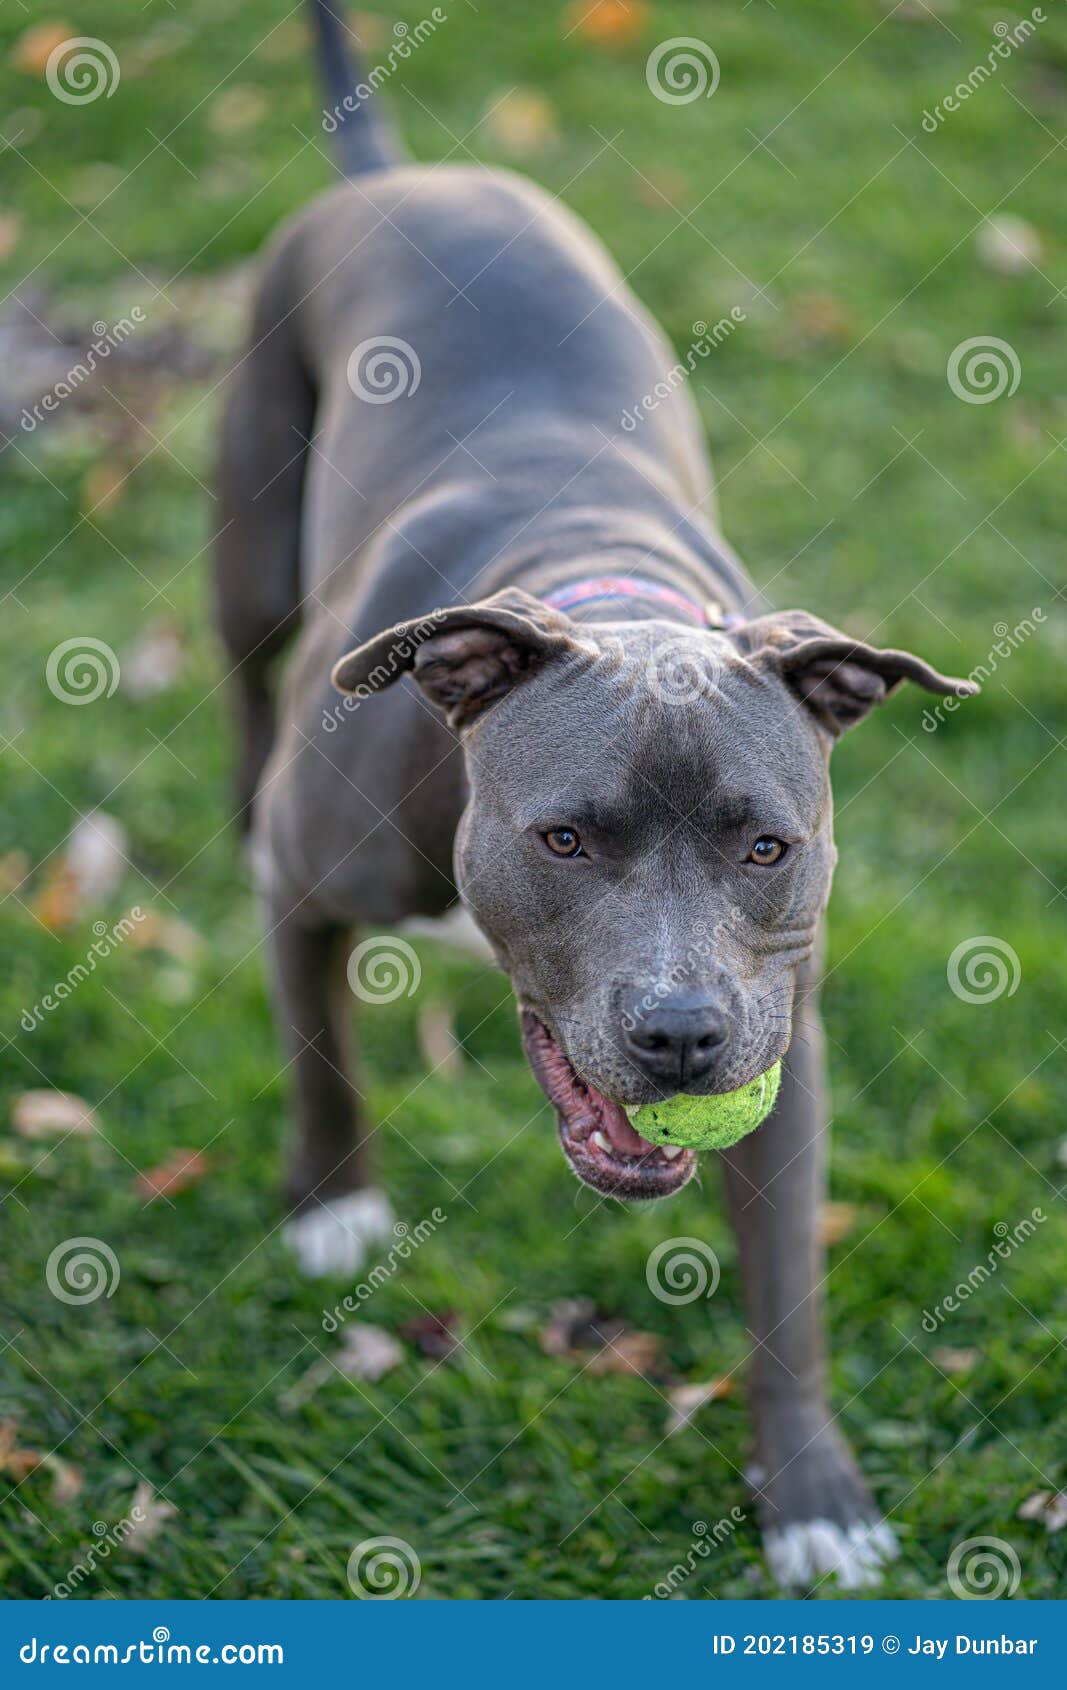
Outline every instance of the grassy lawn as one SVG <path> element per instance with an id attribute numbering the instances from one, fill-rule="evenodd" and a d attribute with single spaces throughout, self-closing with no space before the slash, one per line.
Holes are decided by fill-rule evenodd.
<path id="1" fill-rule="evenodd" d="M 74 345 L 138 306 L 145 320 L 90 401 L 70 400 L 50 428 L 19 429 L 0 464 L 4 665 L 0 1034 L 0 1423 L 0 1590 L 44 1597 L 147 1485 L 175 1511 L 99 1563 L 80 1595 L 343 1597 L 352 1545 L 379 1534 L 405 1539 L 421 1558 L 421 1596 L 640 1597 L 687 1557 L 696 1523 L 744 1515 L 678 1590 L 686 1598 L 772 1595 L 747 1497 L 744 1381 L 665 1441 L 669 1388 L 731 1374 L 746 1351 L 738 1280 L 713 1166 L 671 1206 L 626 1212 L 575 1188 L 521 1053 L 504 981 L 426 945 L 419 993 L 364 1014 L 365 1080 L 397 1212 L 413 1228 L 436 1208 L 448 1217 L 366 1304 L 363 1317 L 394 1333 L 424 1310 L 455 1310 L 464 1346 L 439 1365 L 405 1339 L 403 1361 L 376 1383 L 342 1378 L 321 1314 L 351 1287 L 298 1280 L 276 1230 L 286 1104 L 254 905 L 228 818 L 229 732 L 206 589 L 217 384 L 238 334 L 244 265 L 279 221 L 332 178 L 299 13 L 284 0 L 187 0 L 178 8 L 93 0 L 66 23 L 110 43 L 123 70 L 114 95 L 80 107 L 51 96 L 18 6 L 1 14 L 5 283 L 47 325 L 69 325 Z M 606 42 L 553 1 L 513 0 L 505 7 L 458 5 L 392 77 L 388 96 L 416 156 L 501 161 L 529 172 L 591 221 L 683 351 L 697 321 L 746 314 L 692 378 L 717 464 L 726 533 L 773 596 L 961 673 L 996 664 L 980 699 L 927 732 L 919 693 L 901 696 L 835 753 L 840 861 L 831 911 L 827 1013 L 834 1101 L 836 1232 L 828 1284 L 835 1402 L 904 1551 L 884 1586 L 890 1596 L 945 1596 L 948 1555 L 963 1538 L 997 1536 L 1019 1557 L 1021 1598 L 1063 1596 L 1067 1538 L 1017 1514 L 1029 1496 L 1065 1486 L 1064 992 L 1064 684 L 1063 529 L 1067 227 L 1063 166 L 1067 25 L 1059 9 L 942 125 L 921 121 L 989 53 L 1003 8 L 882 0 L 809 0 L 804 6 L 647 5 Z M 556 1301 L 584 1297 L 661 1340 L 662 1368 L 649 1380 L 542 1353 L 539 1333 Z M 77 816 L 100 807 L 123 827 L 130 867 L 97 905 L 69 910 L 54 871 Z M 690 1233 L 709 1240 L 723 1264 L 713 1299 L 669 1307 L 648 1290 L 644 1263 L 658 1241 Z M 651 97 L 644 64 L 655 43 L 682 34 L 710 41 L 722 68 L 716 96 L 676 106 Z M 59 643 L 84 635 L 107 643 L 124 665 L 115 694 L 78 709 L 49 690 L 45 665 Z M 105 1241 L 121 1268 L 113 1295 L 79 1306 L 51 1294 L 45 1267 L 56 1245 L 82 1235 Z M 986 404 L 964 402 L 945 378 L 954 347 L 989 334 L 1009 343 L 1022 369 L 1017 391 Z M 14 1100 L 31 1088 L 61 1088 L 93 1104 L 100 1131 L 34 1140 L 15 1129 Z M 1018 958 L 1018 988 L 972 1003 L 949 989 L 949 956 L 985 934 Z M 53 1013 L 25 1016 L 132 905 L 152 913 L 154 943 L 123 942 Z M 1041 1211 L 1037 1232 L 932 1331 L 922 1321 L 1020 1220 Z M 467 1058 L 457 1075 L 429 1074 L 419 1035 L 429 1006 L 451 1011 Z M 149 1202 L 136 1180 L 179 1149 L 205 1151 L 211 1166 L 185 1190 Z M 162 691 L 130 687 L 136 656 L 163 622 L 182 659 Z M 427 10 L 405 2 L 366 22 L 370 63 Z M 1005 658 L 988 655 L 1035 608 L 1043 616 Z M 1005 253 L 984 217 L 1023 219 Z"/>

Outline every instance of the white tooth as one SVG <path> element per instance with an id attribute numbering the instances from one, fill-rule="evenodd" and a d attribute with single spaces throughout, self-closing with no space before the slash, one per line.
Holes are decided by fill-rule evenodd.
<path id="1" fill-rule="evenodd" d="M 597 1148 L 606 1153 L 609 1153 L 609 1145 L 604 1135 L 601 1131 L 597 1130 L 591 1134 L 591 1141 Z"/>
<path id="2" fill-rule="evenodd" d="M 663 1154 L 670 1162 L 682 1153 L 682 1146 L 663 1145 L 661 1148 Z"/>

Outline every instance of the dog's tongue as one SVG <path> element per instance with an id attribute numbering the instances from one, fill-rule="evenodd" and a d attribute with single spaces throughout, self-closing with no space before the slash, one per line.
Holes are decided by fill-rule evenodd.
<path id="1" fill-rule="evenodd" d="M 655 1148 L 636 1132 L 622 1107 L 598 1093 L 602 1111 L 603 1128 L 614 1149 L 624 1154 L 638 1157 Z"/>

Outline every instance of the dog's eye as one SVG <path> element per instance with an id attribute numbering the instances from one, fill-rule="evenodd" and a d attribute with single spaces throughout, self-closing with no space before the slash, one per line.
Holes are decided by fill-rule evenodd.
<path id="1" fill-rule="evenodd" d="M 753 845 L 747 861 L 760 866 L 770 866 L 778 862 L 784 855 L 789 847 L 782 840 L 769 836 L 761 836 Z"/>
<path id="2" fill-rule="evenodd" d="M 543 837 L 548 847 L 555 855 L 566 858 L 573 858 L 583 854 L 579 837 L 573 829 L 564 827 L 547 831 Z"/>

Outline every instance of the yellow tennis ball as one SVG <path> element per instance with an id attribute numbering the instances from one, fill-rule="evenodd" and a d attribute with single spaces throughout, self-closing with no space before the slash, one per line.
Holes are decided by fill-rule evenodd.
<path id="1" fill-rule="evenodd" d="M 653 1145 L 669 1144 L 682 1147 L 723 1149 L 733 1145 L 761 1124 L 773 1107 L 779 1090 L 782 1064 L 778 1060 L 768 1070 L 745 1085 L 729 1093 L 699 1097 L 682 1094 L 663 1102 L 640 1106 L 627 1112 L 636 1131 Z"/>

